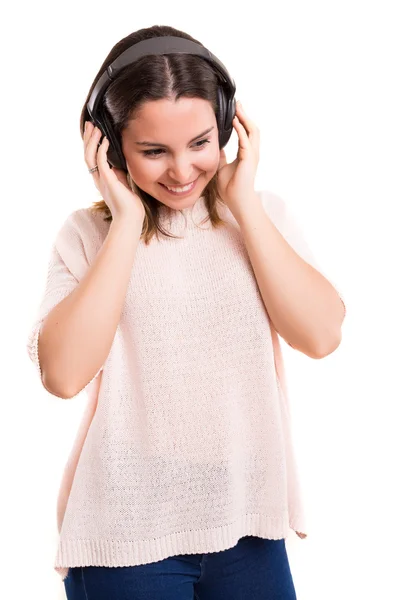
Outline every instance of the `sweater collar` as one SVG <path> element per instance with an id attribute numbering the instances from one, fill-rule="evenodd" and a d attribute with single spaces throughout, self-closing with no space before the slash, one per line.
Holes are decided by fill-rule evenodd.
<path id="1" fill-rule="evenodd" d="M 203 227 L 207 226 L 207 222 L 202 223 L 203 219 L 208 216 L 208 212 L 204 196 L 200 196 L 191 206 L 181 209 L 172 209 L 164 205 L 159 208 L 159 212 L 160 222 L 166 227 L 178 228 L 185 227 L 188 229 L 192 229 L 199 226 Z"/>

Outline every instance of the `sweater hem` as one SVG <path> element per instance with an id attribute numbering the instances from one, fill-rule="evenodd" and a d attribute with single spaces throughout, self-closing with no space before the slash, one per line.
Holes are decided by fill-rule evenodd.
<path id="1" fill-rule="evenodd" d="M 192 530 L 169 534 L 161 537 L 135 541 L 79 539 L 61 540 L 58 547 L 54 568 L 64 581 L 71 567 L 99 566 L 104 567 L 121 567 L 141 565 L 159 561 L 169 557 L 181 554 L 192 554 L 216 552 L 231 548 L 245 535 L 252 535 L 268 539 L 280 539 L 288 537 L 289 529 L 294 529 L 301 539 L 306 537 L 305 528 L 300 517 L 288 519 L 288 515 L 278 518 L 274 518 L 256 513 L 247 513 L 235 522 L 223 526 L 200 530 Z"/>

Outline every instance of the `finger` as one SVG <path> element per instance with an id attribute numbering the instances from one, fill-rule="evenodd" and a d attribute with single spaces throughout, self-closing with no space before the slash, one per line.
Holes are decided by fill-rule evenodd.
<path id="1" fill-rule="evenodd" d="M 258 135 L 259 131 L 254 121 L 253 121 L 249 118 L 244 110 L 242 105 L 238 104 L 236 106 L 237 112 L 236 116 L 238 117 L 240 122 L 242 123 L 246 130 L 249 136 L 254 134 L 254 136 Z"/>
<path id="2" fill-rule="evenodd" d="M 252 148 L 255 153 L 257 160 L 259 155 L 260 137 L 260 132 L 258 128 L 254 125 L 247 125 L 247 130 L 243 122 L 242 124 L 236 115 L 238 127 L 245 137 L 242 137 L 242 142 L 240 142 L 244 148 Z M 237 134 L 239 135 L 239 130 Z"/>
<path id="3" fill-rule="evenodd" d="M 85 121 L 84 125 L 84 129 L 83 136 L 84 141 L 87 139 L 91 132 L 93 128 L 93 126 L 91 122 L 89 121 Z"/>
<path id="4" fill-rule="evenodd" d="M 246 131 L 244 127 L 240 122 L 238 118 L 238 117 L 235 116 L 233 120 L 233 124 L 238 135 L 239 139 L 239 147 L 240 149 L 245 150 L 249 148 L 250 146 L 250 142 Z"/>
<path id="5" fill-rule="evenodd" d="M 241 105 L 237 103 L 236 108 L 236 117 L 245 129 L 248 135 L 250 133 L 251 125 L 250 121 L 245 114 L 243 109 Z"/>
<path id="6" fill-rule="evenodd" d="M 93 145 L 92 139 L 93 140 L 99 137 L 99 129 L 94 126 L 90 124 L 87 130 L 84 135 L 84 146 L 85 152 L 89 145 L 90 145 L 91 148 Z"/>
<path id="7" fill-rule="evenodd" d="M 112 169 L 109 165 L 107 159 L 107 151 L 109 147 L 109 141 L 105 135 L 99 147 L 97 154 L 97 163 L 100 175 L 106 178 L 110 176 L 110 173 L 114 175 Z"/>
<path id="8" fill-rule="evenodd" d="M 95 128 L 95 125 L 90 121 L 86 121 L 85 124 L 83 139 L 84 144 L 84 148 L 86 148 L 86 146 L 92 135 Z"/>
<path id="9" fill-rule="evenodd" d="M 97 163 L 97 152 L 99 140 L 101 136 L 101 131 L 97 128 L 93 128 L 92 134 L 90 136 L 85 147 L 84 152 L 85 161 L 88 167 L 89 168 L 93 168 Z"/>

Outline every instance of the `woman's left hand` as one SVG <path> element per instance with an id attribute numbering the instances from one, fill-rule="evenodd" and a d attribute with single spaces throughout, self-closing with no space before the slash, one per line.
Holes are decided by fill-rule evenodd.
<path id="1" fill-rule="evenodd" d="M 220 159 L 217 178 L 217 187 L 220 197 L 232 212 L 241 210 L 246 202 L 246 197 L 250 195 L 254 195 L 255 178 L 259 160 L 260 133 L 253 121 L 248 118 L 240 103 L 236 102 L 236 115 L 233 120 L 233 125 L 237 133 L 239 146 L 237 156 L 233 162 L 228 165 L 224 149 L 220 150 Z"/>

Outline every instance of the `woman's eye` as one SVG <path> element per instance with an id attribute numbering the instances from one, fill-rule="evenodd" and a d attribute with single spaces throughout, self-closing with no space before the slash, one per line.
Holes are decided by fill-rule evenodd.
<path id="1" fill-rule="evenodd" d="M 162 155 L 158 153 L 162 153 L 165 151 L 162 149 L 157 149 L 153 150 L 147 150 L 142 153 L 146 156 L 157 157 Z M 206 143 L 210 143 L 210 139 L 206 139 L 202 140 L 199 140 L 201 141 L 195 143 L 195 147 L 200 149 L 204 147 Z"/>

